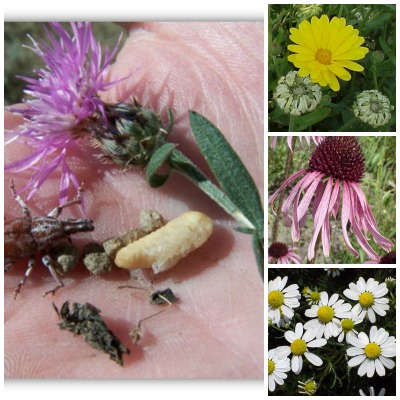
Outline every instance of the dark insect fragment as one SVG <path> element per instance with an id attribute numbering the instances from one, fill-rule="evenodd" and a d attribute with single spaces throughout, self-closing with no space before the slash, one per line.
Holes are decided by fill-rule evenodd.
<path id="1" fill-rule="evenodd" d="M 156 305 L 160 305 L 168 303 L 174 303 L 178 300 L 174 294 L 171 289 L 167 288 L 168 289 L 156 291 L 150 294 L 150 303 Z"/>
<path id="2" fill-rule="evenodd" d="M 123 354 L 129 354 L 129 349 L 127 349 L 107 326 L 100 316 L 100 310 L 89 303 L 83 304 L 73 303 L 73 308 L 71 313 L 68 300 L 66 301 L 59 311 L 53 302 L 53 306 L 57 313 L 61 322 L 58 324 L 61 329 L 70 331 L 77 335 L 82 335 L 91 347 L 109 354 L 110 358 L 122 366 L 123 364 Z"/>

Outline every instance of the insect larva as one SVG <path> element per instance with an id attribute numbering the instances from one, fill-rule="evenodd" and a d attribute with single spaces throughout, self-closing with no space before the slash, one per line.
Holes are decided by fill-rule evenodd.
<path id="1" fill-rule="evenodd" d="M 189 253 L 204 244 L 212 233 L 213 229 L 212 220 L 206 215 L 200 212 L 191 211 L 183 214 L 177 218 L 170 221 L 166 225 L 142 238 L 131 243 L 117 252 L 114 262 L 118 267 L 127 269 L 146 268 L 152 268 L 155 274 L 166 271 L 172 267 Z"/>

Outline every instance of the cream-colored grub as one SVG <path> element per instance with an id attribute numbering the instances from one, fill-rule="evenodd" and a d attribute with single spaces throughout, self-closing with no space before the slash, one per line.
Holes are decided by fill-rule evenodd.
<path id="1" fill-rule="evenodd" d="M 114 262 L 118 267 L 127 269 L 148 268 L 152 268 L 155 274 L 166 271 L 171 268 L 192 251 L 196 249 L 205 243 L 212 233 L 213 229 L 213 224 L 211 219 L 206 215 L 200 212 L 192 211 L 183 214 L 177 218 L 170 221 L 166 225 L 118 250 Z"/>

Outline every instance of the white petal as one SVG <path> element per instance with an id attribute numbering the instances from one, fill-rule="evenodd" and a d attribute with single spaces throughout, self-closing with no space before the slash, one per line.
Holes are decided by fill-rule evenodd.
<path id="1" fill-rule="evenodd" d="M 272 374 L 268 376 L 268 390 L 272 392 L 274 391 L 276 387 L 274 378 Z"/>
<path id="2" fill-rule="evenodd" d="M 349 360 L 348 363 L 349 367 L 353 367 L 358 365 L 362 363 L 366 358 L 366 356 L 364 355 L 359 355 Z"/>
<path id="3" fill-rule="evenodd" d="M 358 295 L 353 291 L 349 289 L 345 289 L 347 290 L 344 290 L 343 294 L 348 298 L 352 300 L 358 301 L 359 299 L 359 295 Z"/>
<path id="4" fill-rule="evenodd" d="M 347 350 L 346 352 L 348 356 L 353 357 L 359 355 L 365 354 L 363 349 L 356 347 L 352 347 L 348 349 Z"/>
<path id="5" fill-rule="evenodd" d="M 327 344 L 327 340 L 322 338 L 318 338 L 320 339 L 316 339 L 308 343 L 307 342 L 307 347 L 315 348 L 316 347 L 321 347 Z"/>
<path id="6" fill-rule="evenodd" d="M 376 326 L 372 326 L 370 329 L 370 341 L 372 342 L 376 342 L 376 339 L 378 330 Z"/>
<path id="7" fill-rule="evenodd" d="M 282 305 L 281 307 L 283 315 L 289 318 L 289 319 L 293 318 L 294 314 L 293 310 L 285 305 Z"/>
<path id="8" fill-rule="evenodd" d="M 395 362 L 392 360 L 388 358 L 381 355 L 380 357 L 379 355 L 379 360 L 381 361 L 384 366 L 385 367 L 389 369 L 393 369 L 395 365 Z"/>
<path id="9" fill-rule="evenodd" d="M 338 293 L 337 295 L 336 293 L 332 295 L 330 299 L 329 298 L 328 306 L 333 306 L 331 305 L 335 304 L 338 299 L 339 295 L 338 297 Z"/>
<path id="10" fill-rule="evenodd" d="M 368 308 L 368 317 L 371 323 L 375 323 L 376 321 L 376 319 L 374 311 L 373 312 L 372 308 Z"/>
<path id="11" fill-rule="evenodd" d="M 301 338 L 303 334 L 303 324 L 301 323 L 297 323 L 295 328 L 295 332 L 296 338 Z"/>
<path id="12" fill-rule="evenodd" d="M 374 375 L 375 371 L 376 364 L 374 364 L 376 363 L 372 360 L 371 359 L 367 366 L 367 376 L 370 378 Z"/>
<path id="13" fill-rule="evenodd" d="M 307 309 L 305 312 L 305 315 L 310 318 L 314 318 L 317 317 L 317 308 L 313 309 L 312 307 L 311 309 Z"/>
<path id="14" fill-rule="evenodd" d="M 305 356 L 308 360 L 311 363 L 316 366 L 321 366 L 323 363 L 322 359 L 314 354 L 311 353 L 307 351 L 307 352 L 304 353 Z"/>
<path id="15" fill-rule="evenodd" d="M 300 372 L 299 367 L 299 365 L 301 357 L 299 356 L 293 356 L 291 362 L 292 371 L 296 374 L 298 374 Z"/>
<path id="16" fill-rule="evenodd" d="M 320 295 L 321 301 L 320 299 L 320 304 L 325 305 L 329 304 L 328 303 L 328 296 L 327 292 L 321 292 Z"/>
<path id="17" fill-rule="evenodd" d="M 289 346 L 280 346 L 275 349 L 276 354 L 278 358 L 283 359 L 281 358 L 286 358 L 291 352 L 291 350 Z"/>
<path id="18" fill-rule="evenodd" d="M 379 376 L 384 376 L 385 374 L 385 369 L 382 363 L 379 359 L 375 359 L 375 365 L 376 371 Z"/>

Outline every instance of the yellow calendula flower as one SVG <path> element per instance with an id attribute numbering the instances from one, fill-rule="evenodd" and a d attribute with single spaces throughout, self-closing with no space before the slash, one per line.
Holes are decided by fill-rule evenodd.
<path id="1" fill-rule="evenodd" d="M 325 86 L 329 85 L 332 90 L 337 91 L 340 89 L 338 78 L 347 81 L 351 80 L 351 74 L 346 70 L 359 71 L 363 71 L 364 67 L 353 61 L 363 59 L 368 52 L 368 48 L 360 46 L 364 43 L 364 38 L 359 36 L 359 31 L 350 25 L 346 25 L 345 18 L 333 17 L 330 22 L 327 15 L 323 15 L 319 18 L 314 16 L 310 22 L 305 20 L 300 23 L 298 27 L 289 29 L 291 33 L 290 38 L 295 44 L 288 45 L 288 49 L 295 54 L 289 55 L 288 60 L 292 62 L 299 70 L 298 75 L 304 77 L 310 75 L 312 82 Z"/>

